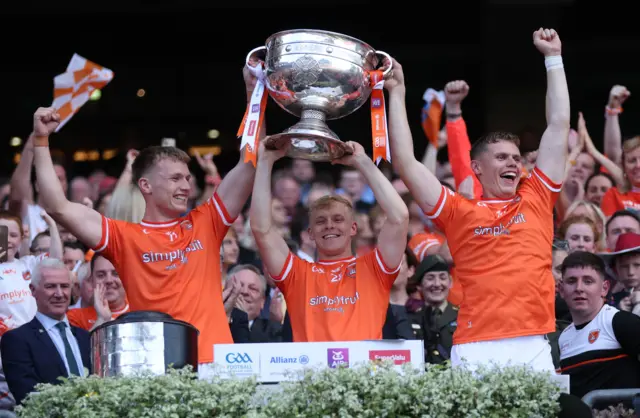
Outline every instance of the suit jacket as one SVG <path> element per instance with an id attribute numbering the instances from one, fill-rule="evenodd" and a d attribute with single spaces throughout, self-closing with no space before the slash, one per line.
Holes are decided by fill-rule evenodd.
<path id="1" fill-rule="evenodd" d="M 64 362 L 56 347 L 41 323 L 35 318 L 29 322 L 5 333 L 0 341 L 0 352 L 4 372 L 9 389 L 16 400 L 16 404 L 20 404 L 27 395 L 32 392 L 37 383 L 46 383 L 57 384 L 61 382 L 57 378 L 68 376 Z M 77 340 L 84 368 L 90 369 L 90 339 L 88 331 L 71 325 L 70 330 Z"/>
<path id="2" fill-rule="evenodd" d="M 276 322 L 258 317 L 254 321 L 250 330 L 250 343 L 273 343 L 282 342 L 282 325 Z"/>
<path id="3" fill-rule="evenodd" d="M 242 343 L 250 343 L 250 336 L 248 316 L 246 312 L 236 308 L 233 308 L 231 315 L 231 321 L 229 325 L 232 336 L 233 341 L 235 344 Z"/>

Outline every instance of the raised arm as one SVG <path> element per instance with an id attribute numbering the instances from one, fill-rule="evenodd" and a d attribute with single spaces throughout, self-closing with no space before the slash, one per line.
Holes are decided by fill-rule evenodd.
<path id="1" fill-rule="evenodd" d="M 442 187 L 435 175 L 431 172 L 419 161 L 415 158 L 412 137 L 408 121 L 405 103 L 406 89 L 404 83 L 404 78 L 401 65 L 394 59 L 393 64 L 393 76 L 386 80 L 384 86 L 389 91 L 389 132 L 392 163 L 395 170 L 409 189 L 414 198 L 424 212 L 431 212 L 437 203 L 442 191 Z"/>
<path id="2" fill-rule="evenodd" d="M 40 214 L 48 226 L 50 238 L 49 257 L 61 260 L 63 259 L 63 251 L 64 253 L 63 243 L 56 222 L 44 211 Z"/>
<path id="3" fill-rule="evenodd" d="M 544 54 L 547 73 L 546 115 L 547 127 L 541 139 L 536 166 L 554 183 L 558 184 L 563 183 L 567 156 L 568 138 L 570 127 L 570 105 L 569 94 L 561 54 L 561 41 L 554 29 L 541 29 L 533 33 L 534 44 L 540 52 Z"/>
<path id="4" fill-rule="evenodd" d="M 334 162 L 354 167 L 361 172 L 372 189 L 376 200 L 380 205 L 387 218 L 379 234 L 377 247 L 383 262 L 392 269 L 400 265 L 407 244 L 408 224 L 409 214 L 407 206 L 389 181 L 366 154 L 362 146 L 354 142 L 346 142 L 347 146 L 351 147 L 354 153 Z"/>
<path id="5" fill-rule="evenodd" d="M 241 211 L 247 201 L 253 187 L 256 170 L 252 164 L 248 162 L 244 163 L 244 150 L 242 150 L 238 163 L 230 172 L 226 174 L 216 190 L 218 195 L 224 204 L 229 215 L 234 220 Z M 247 104 L 249 103 L 257 80 L 245 65 L 243 69 L 243 75 L 245 83 Z M 259 135 L 259 140 L 262 141 L 266 132 L 266 123 L 263 123 Z"/>
<path id="6" fill-rule="evenodd" d="M 624 174 L 622 168 L 604 155 L 595 147 L 586 127 L 586 123 L 583 116 L 582 112 L 579 113 L 578 130 L 579 135 L 583 137 L 586 151 L 603 167 L 609 172 L 614 179 L 617 186 L 624 186 Z"/>
<path id="7" fill-rule="evenodd" d="M 261 142 L 257 158 L 257 166 L 250 210 L 250 226 L 262 260 L 269 274 L 278 275 L 282 270 L 289 254 L 290 250 L 278 229 L 273 227 L 272 223 L 271 202 L 272 198 L 271 187 L 271 176 L 273 164 L 284 155 L 284 151 L 274 151 L 266 150 Z"/>
<path id="8" fill-rule="evenodd" d="M 99 213 L 81 204 L 70 202 L 65 196 L 61 185 L 55 173 L 48 145 L 48 136 L 54 132 L 60 121 L 60 117 L 53 108 L 39 108 L 34 115 L 34 162 L 36 169 L 37 182 L 42 204 L 46 212 L 56 221 L 86 245 L 93 248 L 100 242 L 102 235 L 102 218 Z"/>
<path id="9" fill-rule="evenodd" d="M 617 164 L 622 165 L 622 137 L 619 120 L 619 115 L 622 111 L 622 106 L 625 101 L 631 94 L 626 87 L 620 85 L 616 85 L 610 90 L 609 101 L 606 108 L 606 112 L 604 134 L 604 152 L 607 157 Z"/>
<path id="10" fill-rule="evenodd" d="M 20 159 L 14 171 L 10 180 L 10 199 L 9 197 L 10 210 L 22 218 L 24 217 L 26 205 L 33 202 L 33 192 L 31 184 L 31 173 L 34 157 L 33 132 L 26 142 Z"/>
<path id="11" fill-rule="evenodd" d="M 457 191 L 469 199 L 480 198 L 482 194 L 482 187 L 471 167 L 471 159 L 470 155 L 471 145 L 467 131 L 466 124 L 462 116 L 461 102 L 465 99 L 469 92 L 469 85 L 463 80 L 455 80 L 447 83 L 444 88 L 446 104 L 446 113 L 447 117 L 446 126 L 448 141 L 448 156 Z"/>

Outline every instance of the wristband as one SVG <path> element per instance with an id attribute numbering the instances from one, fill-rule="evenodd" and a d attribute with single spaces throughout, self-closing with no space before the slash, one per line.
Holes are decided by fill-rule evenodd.
<path id="1" fill-rule="evenodd" d="M 205 178 L 205 182 L 207 185 L 214 186 L 218 186 L 221 182 L 222 180 L 219 174 L 217 174 L 214 176 L 210 175 L 206 175 Z"/>
<path id="2" fill-rule="evenodd" d="M 447 118 L 457 118 L 462 116 L 462 113 L 448 113 L 446 114 Z"/>
<path id="3" fill-rule="evenodd" d="M 605 116 L 610 116 L 617 115 L 623 112 L 623 108 L 622 107 L 618 107 L 612 108 L 608 106 L 606 106 L 605 109 Z"/>
<path id="4" fill-rule="evenodd" d="M 547 71 L 564 68 L 562 58 L 563 57 L 559 55 L 555 55 L 553 56 L 549 56 L 545 57 L 545 66 Z"/>
<path id="5" fill-rule="evenodd" d="M 35 147 L 48 147 L 49 145 L 49 141 L 48 136 L 35 136 L 33 142 Z"/>

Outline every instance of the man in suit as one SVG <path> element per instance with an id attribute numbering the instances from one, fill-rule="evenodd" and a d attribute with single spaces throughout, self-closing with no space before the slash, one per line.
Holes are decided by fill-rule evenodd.
<path id="1" fill-rule="evenodd" d="M 257 343 L 282 342 L 282 327 L 280 322 L 269 319 L 260 318 L 260 314 L 265 304 L 267 281 L 258 268 L 251 264 L 237 265 L 228 272 L 228 278 L 232 280 L 235 278 L 240 286 L 240 292 L 239 301 L 248 318 L 248 326 L 250 331 L 248 343 Z M 275 310 L 279 305 L 272 305 Z"/>
<path id="2" fill-rule="evenodd" d="M 33 320 L 5 334 L 0 342 L 0 352 L 8 385 L 15 398 L 17 404 L 21 403 L 28 394 L 32 392 L 38 383 L 60 383 L 58 377 L 67 377 L 72 375 L 85 376 L 84 367 L 90 368 L 90 352 L 89 333 L 81 328 L 70 326 L 66 314 L 70 301 L 72 285 L 71 274 L 62 261 L 55 259 L 44 259 L 33 269 L 30 287 L 37 304 L 38 312 Z"/>

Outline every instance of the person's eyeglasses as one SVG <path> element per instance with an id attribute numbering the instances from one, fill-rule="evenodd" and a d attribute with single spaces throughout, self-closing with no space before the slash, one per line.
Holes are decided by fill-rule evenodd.
<path id="1" fill-rule="evenodd" d="M 559 250 L 568 251 L 570 250 L 570 246 L 568 241 L 564 240 L 555 239 L 552 244 L 553 249 Z"/>
<path id="2" fill-rule="evenodd" d="M 49 248 L 43 248 L 37 247 L 39 248 L 35 248 L 31 249 L 31 253 L 45 253 L 49 252 Z"/>

